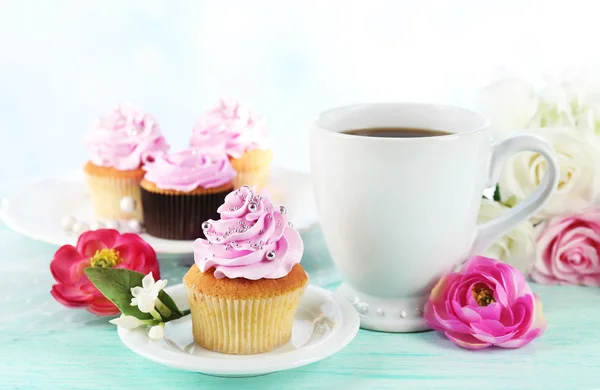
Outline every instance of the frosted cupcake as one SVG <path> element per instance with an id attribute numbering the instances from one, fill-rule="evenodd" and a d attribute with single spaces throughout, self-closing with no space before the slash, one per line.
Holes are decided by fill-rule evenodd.
<path id="1" fill-rule="evenodd" d="M 209 350 L 230 354 L 254 354 L 266 352 L 284 344 L 290 339 L 295 315 L 302 295 L 308 283 L 308 276 L 299 263 L 303 253 L 303 242 L 298 232 L 288 223 L 285 208 L 275 207 L 265 194 L 257 195 L 249 187 L 245 186 L 227 195 L 224 204 L 219 207 L 220 220 L 208 220 L 202 225 L 207 239 L 196 239 L 194 254 L 195 263 L 183 278 L 191 309 L 194 338 L 196 343 Z"/>
<path id="2" fill-rule="evenodd" d="M 90 152 L 90 159 L 84 167 L 86 181 L 90 190 L 91 199 L 94 211 L 98 217 L 106 219 L 142 219 L 142 211 L 140 199 L 140 183 L 145 173 L 141 166 L 147 161 L 151 160 L 158 154 L 166 152 L 169 148 L 154 118 L 131 106 L 120 106 L 108 115 L 97 120 L 85 140 L 85 144 Z M 137 206 L 133 212 L 121 210 L 120 204 L 122 197 L 132 197 L 135 201 Z"/>
<path id="3" fill-rule="evenodd" d="M 190 146 L 205 151 L 219 151 L 224 150 L 230 157 L 231 163 L 237 174 L 234 184 L 235 188 L 247 185 L 261 189 L 267 184 L 270 166 L 273 157 L 268 145 L 268 134 L 265 120 L 258 116 L 236 102 L 221 100 L 218 106 L 204 114 L 198 121 L 193 130 Z"/>
<path id="4" fill-rule="evenodd" d="M 146 232 L 155 237 L 177 240 L 192 240 L 203 236 L 202 223 L 208 219 L 218 217 L 217 209 L 224 201 L 226 196 L 233 188 L 232 180 L 236 175 L 225 153 L 219 156 L 210 156 L 202 154 L 197 150 L 190 149 L 179 152 L 155 157 L 154 161 L 145 165 L 146 174 L 141 183 L 141 194 Z"/>

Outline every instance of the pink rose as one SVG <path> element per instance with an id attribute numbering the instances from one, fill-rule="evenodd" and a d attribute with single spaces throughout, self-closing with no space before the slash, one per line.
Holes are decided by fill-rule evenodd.
<path id="1" fill-rule="evenodd" d="M 114 315 L 121 311 L 95 287 L 83 272 L 86 267 L 110 267 L 130 269 L 145 274 L 152 272 L 156 279 L 160 279 L 159 265 L 154 249 L 139 236 L 131 233 L 120 234 L 117 230 L 109 229 L 84 232 L 78 239 L 76 246 L 64 245 L 57 250 L 50 265 L 51 272 L 57 283 L 52 286 L 51 295 L 60 303 L 68 307 L 85 307 L 92 313 L 98 315 Z"/>
<path id="2" fill-rule="evenodd" d="M 551 284 L 576 284 L 600 287 L 600 207 L 595 206 L 590 209 L 567 217 L 556 217 L 548 219 L 542 226 L 542 230 L 539 234 L 537 240 L 537 257 L 531 272 L 531 278 L 538 283 Z"/>
<path id="3" fill-rule="evenodd" d="M 509 265 L 486 257 L 476 256 L 465 264 L 459 272 L 451 273 L 441 278 L 433 289 L 424 310 L 424 317 L 431 328 L 444 333 L 449 340 L 462 347 L 470 349 L 480 349 L 492 346 L 507 348 L 516 348 L 524 346 L 543 333 L 546 327 L 546 322 L 543 315 L 541 302 L 528 286 L 522 273 Z"/>

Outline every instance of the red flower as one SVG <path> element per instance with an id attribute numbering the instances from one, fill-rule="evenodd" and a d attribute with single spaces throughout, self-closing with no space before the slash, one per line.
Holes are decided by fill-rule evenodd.
<path id="1" fill-rule="evenodd" d="M 121 234 L 117 231 L 112 229 L 102 229 L 100 230 L 84 232 L 78 239 L 76 246 L 64 245 L 57 250 L 50 265 L 51 272 L 57 283 L 52 286 L 51 295 L 60 303 L 68 307 L 85 307 L 92 313 L 98 315 L 116 315 L 121 311 L 111 302 L 92 284 L 84 273 L 84 269 L 88 267 L 108 267 L 125 268 L 146 274 L 152 272 L 156 280 L 160 278 L 159 264 L 154 249 L 138 235 L 130 233 Z"/>

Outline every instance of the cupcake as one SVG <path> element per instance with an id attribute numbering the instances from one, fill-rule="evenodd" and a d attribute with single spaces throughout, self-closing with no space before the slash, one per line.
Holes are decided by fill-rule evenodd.
<path id="1" fill-rule="evenodd" d="M 156 156 L 153 162 L 147 163 L 144 167 L 146 173 L 141 183 L 141 195 L 146 233 L 156 237 L 175 240 L 191 240 L 204 236 L 201 222 L 218 217 L 217 207 L 223 203 L 227 194 L 233 189 L 232 181 L 235 176 L 235 172 L 231 166 L 227 155 L 205 155 L 196 150 L 189 149 L 180 152 Z"/>
<path id="2" fill-rule="evenodd" d="M 268 146 L 268 135 L 265 120 L 258 116 L 236 102 L 222 100 L 218 106 L 204 114 L 198 121 L 193 130 L 190 146 L 204 151 L 208 150 L 225 151 L 230 157 L 231 163 L 237 174 L 234 183 L 235 189 L 243 185 L 256 186 L 259 190 L 267 184 L 269 174 L 269 170 L 273 157 L 272 153 Z"/>
<path id="3" fill-rule="evenodd" d="M 266 352 L 284 344 L 290 340 L 295 315 L 302 295 L 308 283 L 308 276 L 299 263 L 303 253 L 303 243 L 299 234 L 287 220 L 285 207 L 275 207 L 264 192 L 259 195 L 245 186 L 227 195 L 224 205 L 219 206 L 220 220 L 208 220 L 202 225 L 207 239 L 196 239 L 194 251 L 195 263 L 183 278 L 191 310 L 194 341 L 201 346 L 212 351 L 230 354 L 254 354 Z"/>
<path id="4" fill-rule="evenodd" d="M 107 116 L 98 119 L 86 138 L 85 143 L 90 152 L 90 159 L 84 167 L 85 178 L 90 191 L 91 200 L 95 214 L 100 218 L 107 219 L 142 219 L 142 213 L 140 197 L 140 183 L 145 173 L 141 166 L 147 161 L 153 159 L 155 155 L 165 153 L 169 148 L 154 118 L 131 106 L 120 106 Z M 125 197 L 130 197 L 134 199 L 136 207 L 133 211 L 121 209 L 121 200 Z"/>

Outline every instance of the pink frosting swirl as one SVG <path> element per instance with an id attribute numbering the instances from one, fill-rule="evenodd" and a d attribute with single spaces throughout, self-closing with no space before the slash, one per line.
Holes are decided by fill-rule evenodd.
<path id="1" fill-rule="evenodd" d="M 201 148 L 205 152 L 225 152 L 232 157 L 239 158 L 248 150 L 268 148 L 268 133 L 264 119 L 253 113 L 245 107 L 234 101 L 221 100 L 219 105 L 205 113 L 198 121 L 194 128 L 190 143 L 191 147 Z"/>
<path id="2" fill-rule="evenodd" d="M 136 169 L 149 160 L 152 160 L 155 156 L 166 152 L 170 148 L 164 138 L 156 121 L 153 117 L 132 106 L 121 105 L 110 114 L 97 120 L 94 126 L 87 136 L 85 142 L 86 146 L 91 152 L 90 162 L 100 166 L 113 167 L 119 170 L 131 170 Z"/>
<path id="3" fill-rule="evenodd" d="M 300 235 L 287 221 L 286 211 L 284 207 L 275 207 L 264 190 L 258 195 L 246 185 L 228 194 L 223 205 L 217 210 L 221 216 L 219 221 L 209 220 L 202 225 L 207 239 L 197 239 L 195 243 L 194 256 L 196 265 L 203 272 L 215 267 L 214 276 L 217 278 L 242 278 L 253 280 L 264 278 L 273 279 L 285 277 L 295 264 L 300 263 L 304 248 Z"/>
<path id="4" fill-rule="evenodd" d="M 146 163 L 143 168 L 146 170 L 145 179 L 153 183 L 160 189 L 167 189 L 185 192 L 189 192 L 199 187 L 206 188 L 212 188 L 227 184 L 232 181 L 236 174 L 228 159 L 227 155 L 223 154 L 219 156 L 202 154 L 198 151 L 189 149 L 175 153 L 156 156 L 154 161 Z"/>

